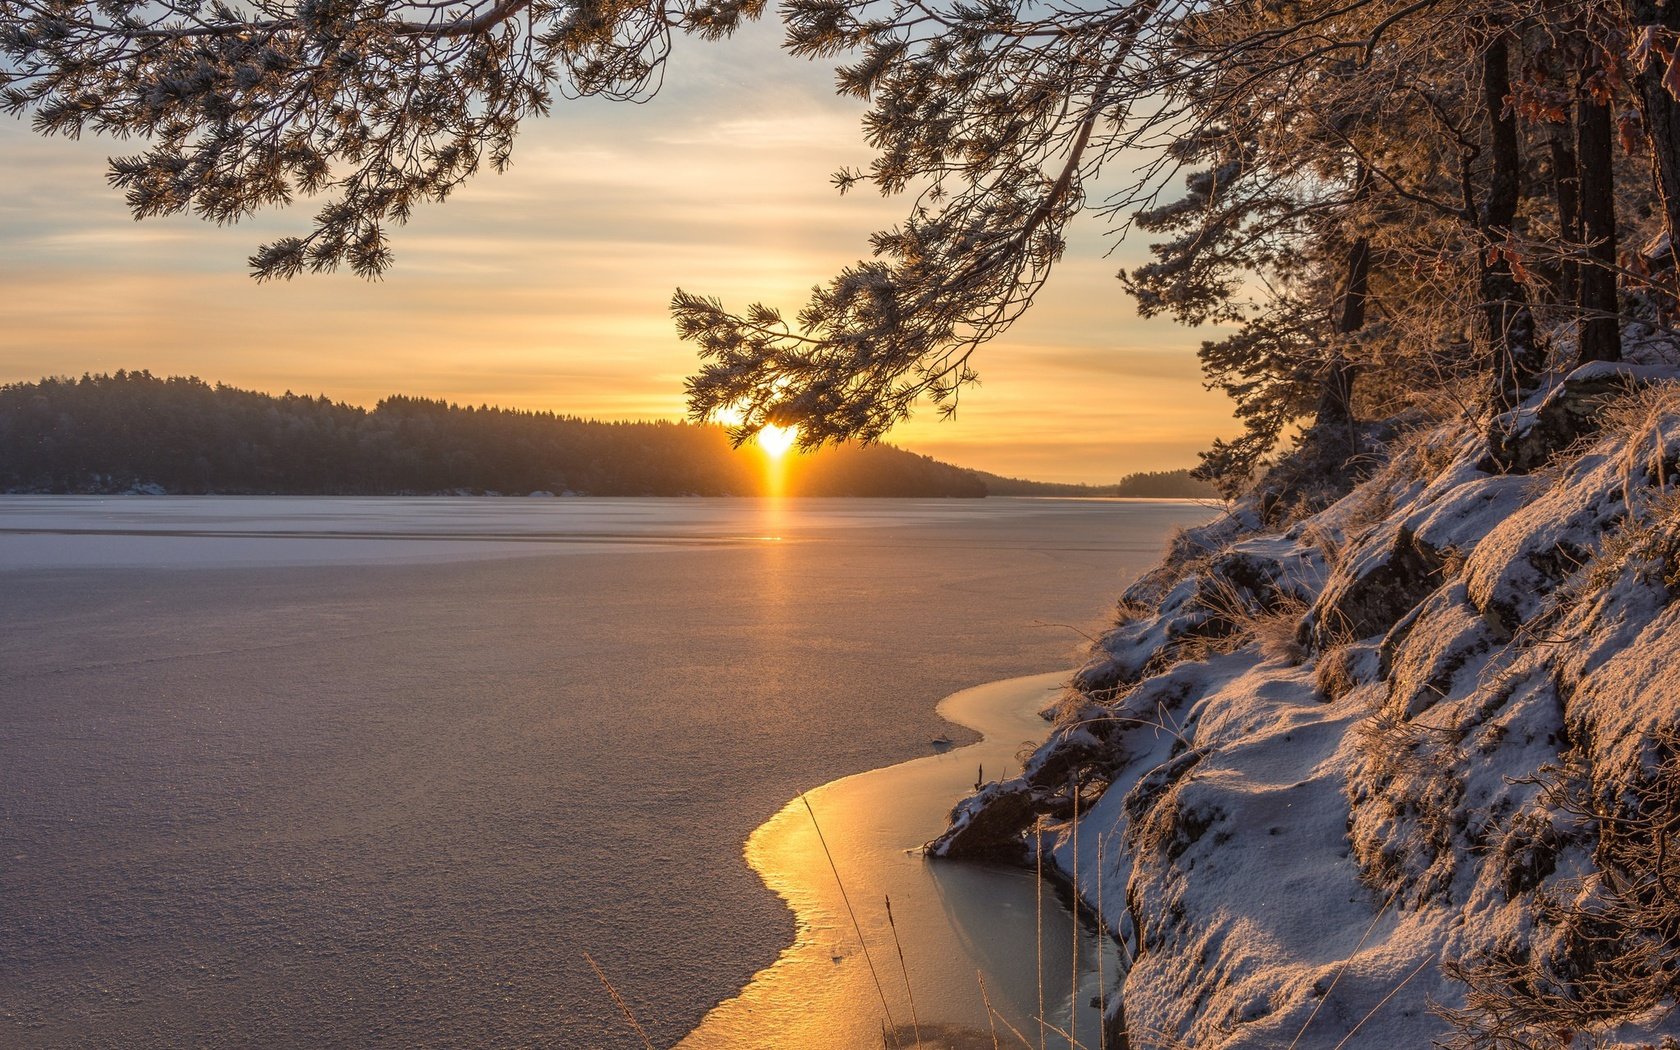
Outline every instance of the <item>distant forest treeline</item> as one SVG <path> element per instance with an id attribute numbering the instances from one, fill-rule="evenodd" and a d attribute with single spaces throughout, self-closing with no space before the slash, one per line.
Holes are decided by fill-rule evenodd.
<path id="1" fill-rule="evenodd" d="M 569 492 L 590 495 L 753 495 L 765 491 L 766 456 L 754 446 L 732 449 L 724 427 L 677 422 L 603 422 L 550 413 L 467 406 L 401 396 L 385 398 L 371 410 L 318 397 L 256 393 L 188 377 L 158 378 L 143 370 L 0 386 L 0 492 L 74 493 L 389 494 Z M 993 478 L 886 445 L 832 447 L 788 463 L 786 490 L 795 495 L 983 497 Z M 1008 481 L 1009 494 L 1107 494 L 1075 487 Z"/>
<path id="2" fill-rule="evenodd" d="M 1188 469 L 1181 470 L 1132 473 L 1114 484 L 1098 485 L 1041 482 L 1001 476 L 981 471 L 970 471 L 985 483 L 989 496 L 1046 496 L 1100 498 L 1157 498 L 1220 499 L 1220 493 L 1215 485 L 1192 476 Z"/>
<path id="3" fill-rule="evenodd" d="M 264 394 L 183 377 L 157 378 L 143 370 L 0 386 L 0 489 L 35 492 L 122 492 L 154 486 L 170 493 L 294 494 L 573 493 L 593 495 L 743 495 L 763 492 L 766 456 L 754 447 L 732 449 L 724 428 L 668 422 L 602 422 L 550 413 L 467 406 L 401 396 L 386 397 L 373 410 L 310 396 Z M 985 485 L 965 470 L 889 446 L 833 448 L 790 465 L 789 490 L 802 495 L 984 497 Z"/>

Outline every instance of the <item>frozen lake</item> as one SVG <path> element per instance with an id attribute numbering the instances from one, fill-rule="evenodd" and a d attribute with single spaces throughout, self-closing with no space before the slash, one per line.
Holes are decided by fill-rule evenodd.
<path id="1" fill-rule="evenodd" d="M 791 941 L 791 918 L 742 860 L 745 838 L 803 789 L 922 754 L 949 726 L 933 714 L 939 698 L 967 686 L 1069 665 L 1078 635 L 1104 620 L 1121 585 L 1155 559 L 1169 530 L 1211 514 L 1186 503 L 987 499 L 983 501 L 121 498 L 0 497 L 0 1045 L 464 1045 L 637 1046 L 581 956 L 599 959 L 661 1047 L 675 1042 Z"/>

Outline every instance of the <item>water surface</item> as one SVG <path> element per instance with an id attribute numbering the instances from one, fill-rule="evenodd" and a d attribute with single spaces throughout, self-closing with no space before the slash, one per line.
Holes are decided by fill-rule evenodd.
<path id="1" fill-rule="evenodd" d="M 745 839 L 802 790 L 929 752 L 929 740 L 956 730 L 933 713 L 939 699 L 964 687 L 1068 664 L 1079 637 L 1056 622 L 1089 628 L 1106 618 L 1121 584 L 1154 559 L 1168 530 L 1209 515 L 1190 504 L 1014 500 L 956 501 L 118 499 L 0 498 L 0 1044 L 31 1046 L 638 1046 L 581 957 L 591 951 L 662 1047 L 674 1043 L 794 941 L 791 915 L 742 860 Z"/>

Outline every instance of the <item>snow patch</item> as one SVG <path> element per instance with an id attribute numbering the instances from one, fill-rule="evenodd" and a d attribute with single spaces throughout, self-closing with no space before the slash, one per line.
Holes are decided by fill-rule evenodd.
<path id="1" fill-rule="evenodd" d="M 1123 943 L 1129 964 L 1112 1009 L 1134 1046 L 1260 1047 L 1425 1046 L 1487 1021 L 1495 1003 L 1517 1011 L 1497 1021 L 1516 1033 L 1557 1032 L 1527 1014 L 1535 988 L 1569 1003 L 1569 1045 L 1652 1045 L 1680 1034 L 1672 991 L 1649 975 L 1680 962 L 1680 930 L 1653 927 L 1636 892 L 1642 834 L 1680 836 L 1680 536 L 1680 402 L 1671 365 L 1588 365 L 1551 384 L 1487 432 L 1453 421 L 1397 441 L 1389 462 L 1343 499 L 1282 531 L 1266 531 L 1251 506 L 1177 539 L 1164 562 L 1125 593 L 1119 622 L 1094 648 L 1062 706 L 1058 730 L 1017 776 L 962 803 L 935 853 L 964 853 L 963 831 L 990 820 L 989 841 L 1027 858 L 1040 840 L 1046 862 Z M 1605 930 L 1641 951 L 1613 1003 Z M 1651 831 L 1657 812 L 1674 815 L 1673 827 Z"/>

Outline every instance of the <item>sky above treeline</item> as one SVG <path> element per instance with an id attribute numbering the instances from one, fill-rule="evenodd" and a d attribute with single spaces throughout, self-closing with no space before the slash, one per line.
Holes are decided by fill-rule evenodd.
<path id="1" fill-rule="evenodd" d="M 481 173 L 442 205 L 427 205 L 394 236 L 395 266 L 374 284 L 346 273 L 257 285 L 245 261 L 260 242 L 305 230 L 312 202 L 222 228 L 185 215 L 136 223 L 105 179 L 105 156 L 139 150 L 137 142 L 38 140 L 21 121 L 0 117 L 0 382 L 132 368 L 275 392 L 290 390 L 369 406 L 393 393 L 613 419 L 677 418 L 684 412 L 682 383 L 697 361 L 692 347 L 677 339 L 666 308 L 674 287 L 721 297 L 733 309 L 758 300 L 795 314 L 812 287 L 867 253 L 867 235 L 902 218 L 909 202 L 860 187 L 842 199 L 828 179 L 840 166 L 866 167 L 870 154 L 857 124 L 864 104 L 834 96 L 830 68 L 780 54 L 773 20 L 716 45 L 678 38 L 660 96 L 645 105 L 557 101 L 551 116 L 526 123 L 509 174 Z M 966 392 L 954 420 L 924 411 L 892 433 L 891 442 L 965 466 L 1046 480 L 1108 482 L 1130 472 L 1191 466 L 1212 437 L 1235 432 L 1226 398 L 1203 390 L 1194 352 L 1206 333 L 1139 318 L 1113 273 L 1147 257 L 1140 236 L 1110 254 L 1099 222 L 1090 219 L 1074 229 L 1067 255 L 1029 315 L 975 357 L 983 384 Z"/>

